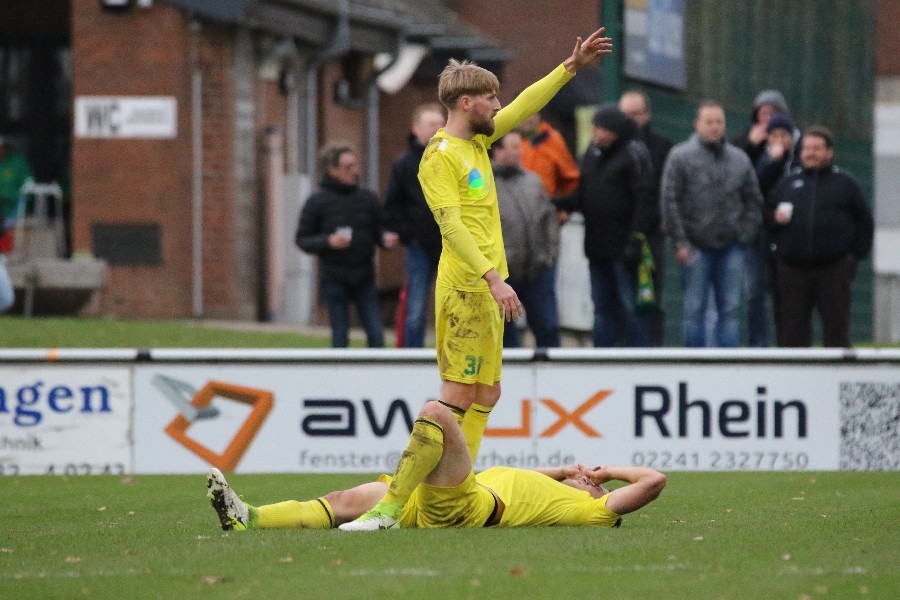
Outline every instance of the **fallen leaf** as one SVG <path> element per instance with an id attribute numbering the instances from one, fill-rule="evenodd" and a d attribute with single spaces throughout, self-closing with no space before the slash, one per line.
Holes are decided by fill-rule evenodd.
<path id="1" fill-rule="evenodd" d="M 727 513 L 731 513 L 733 509 L 729 508 L 724 511 Z"/>
<path id="2" fill-rule="evenodd" d="M 791 559 L 791 554 L 789 553 L 784 553 L 781 558 L 783 559 L 781 560 L 787 561 Z"/>
<path id="3" fill-rule="evenodd" d="M 102 506 L 98 508 L 99 513 L 107 510 L 106 506 Z"/>
<path id="4" fill-rule="evenodd" d="M 282 563 L 292 563 L 294 559 L 293 558 L 292 556 L 288 556 L 280 558 L 279 557 L 279 562 Z"/>
<path id="5" fill-rule="evenodd" d="M 523 569 L 519 568 L 512 568 L 514 569 L 510 569 L 509 574 L 512 576 L 521 576 L 525 575 L 525 571 Z"/>
<path id="6" fill-rule="evenodd" d="M 336 565 L 340 565 L 344 564 L 344 563 L 343 559 L 337 558 L 339 559 L 334 559 L 332 562 L 332 564 Z"/>
<path id="7" fill-rule="evenodd" d="M 221 576 L 207 575 L 202 578 L 205 583 L 212 585 L 212 584 L 225 583 L 231 581 L 231 577 L 225 576 Z"/>
<path id="8" fill-rule="evenodd" d="M 131 515 L 135 515 L 135 512 L 134 511 L 130 511 L 126 514 Z"/>
<path id="9" fill-rule="evenodd" d="M 11 549 L 7 548 L 0 548 L 0 553 L 11 553 L 12 551 Z"/>
<path id="10" fill-rule="evenodd" d="M 693 541 L 701 541 L 705 538 L 702 536 L 697 536 L 693 538 Z"/>

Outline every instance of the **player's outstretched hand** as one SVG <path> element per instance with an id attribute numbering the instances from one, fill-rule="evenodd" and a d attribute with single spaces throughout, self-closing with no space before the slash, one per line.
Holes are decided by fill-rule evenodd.
<path id="1" fill-rule="evenodd" d="M 604 26 L 593 33 L 585 40 L 580 37 L 576 37 L 576 44 L 571 56 L 564 62 L 565 68 L 571 73 L 576 73 L 578 69 L 596 62 L 603 55 L 612 54 L 612 39 L 608 37 L 601 37 L 605 31 Z"/>

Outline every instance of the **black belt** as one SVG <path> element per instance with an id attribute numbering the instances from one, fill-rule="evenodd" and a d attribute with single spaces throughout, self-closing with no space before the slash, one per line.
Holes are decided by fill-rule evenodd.
<path id="1" fill-rule="evenodd" d="M 494 500 L 494 504 L 493 509 L 483 526 L 484 527 L 492 527 L 498 525 L 502 518 L 503 513 L 505 509 L 505 505 L 493 490 L 485 486 L 481 486 L 485 489 L 490 492 Z"/>

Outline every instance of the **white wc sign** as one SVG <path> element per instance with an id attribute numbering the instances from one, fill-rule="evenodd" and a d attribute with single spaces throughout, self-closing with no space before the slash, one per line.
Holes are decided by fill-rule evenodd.
<path id="1" fill-rule="evenodd" d="M 75 101 L 75 137 L 87 138 L 175 138 L 177 133 L 177 103 L 175 97 L 157 96 L 129 96 L 125 97 L 107 96 L 78 96 Z"/>

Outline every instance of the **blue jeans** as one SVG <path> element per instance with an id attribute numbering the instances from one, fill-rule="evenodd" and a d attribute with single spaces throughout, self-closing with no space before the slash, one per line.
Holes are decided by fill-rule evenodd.
<path id="1" fill-rule="evenodd" d="M 0 255 L 0 314 L 11 308 L 14 302 L 14 289 L 5 264 L 6 260 L 5 256 Z"/>
<path id="2" fill-rule="evenodd" d="M 624 319 L 624 324 L 626 339 L 629 346 L 645 347 L 649 344 L 646 332 L 635 311 L 636 297 L 636 271 L 627 269 L 621 260 L 589 261 L 592 299 L 594 306 L 593 342 L 595 347 L 612 347 L 615 342 L 617 325 Z"/>
<path id="3" fill-rule="evenodd" d="M 384 347 L 384 336 L 382 316 L 376 287 L 374 281 L 360 286 L 354 286 L 332 281 L 322 281 L 322 291 L 329 315 L 332 332 L 332 347 L 339 348 L 344 348 L 348 346 L 349 316 L 349 303 L 353 302 L 356 306 L 359 317 L 366 334 L 368 346 L 372 348 L 379 348 Z"/>
<path id="4" fill-rule="evenodd" d="M 556 269 L 554 264 L 545 269 L 534 279 L 527 282 L 510 279 L 506 281 L 515 291 L 523 305 L 527 323 L 535 337 L 535 345 L 540 348 L 555 348 L 560 346 L 559 323 L 558 311 L 555 290 Z M 504 336 L 503 343 L 504 347 L 515 348 L 520 347 L 520 336 L 515 323 L 506 323 L 504 329 Z"/>
<path id="5" fill-rule="evenodd" d="M 418 244 L 412 244 L 406 248 L 407 295 L 406 300 L 406 313 L 404 319 L 403 346 L 409 348 L 420 348 L 424 346 L 426 314 L 428 295 L 437 270 L 437 265 Z"/>
<path id="6" fill-rule="evenodd" d="M 740 342 L 739 325 L 739 308 L 744 279 L 744 247 L 739 244 L 734 244 L 718 249 L 706 249 L 692 248 L 688 263 L 682 266 L 682 277 L 684 289 L 684 306 L 683 310 L 684 332 L 684 343 L 686 347 L 706 347 L 705 325 L 708 291 L 711 286 L 717 311 L 717 320 L 715 330 L 715 345 L 719 347 L 738 347 Z"/>
<path id="7" fill-rule="evenodd" d="M 745 266 L 746 272 L 745 287 L 747 306 L 747 322 L 749 347 L 769 347 L 769 320 L 772 313 L 767 306 L 768 278 L 768 259 L 769 253 L 767 236 L 761 234 L 757 240 L 750 244 L 745 250 Z"/>

